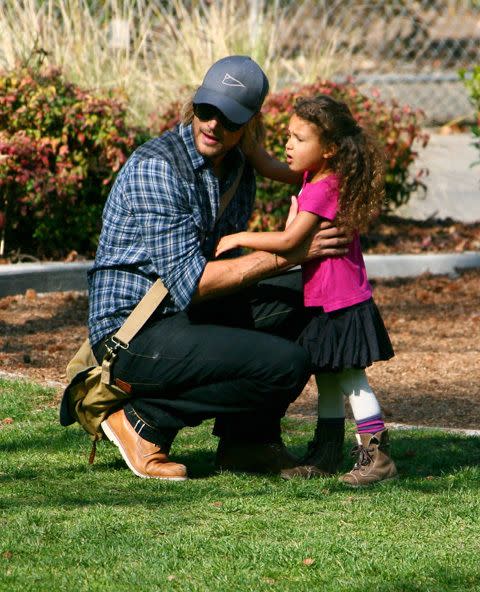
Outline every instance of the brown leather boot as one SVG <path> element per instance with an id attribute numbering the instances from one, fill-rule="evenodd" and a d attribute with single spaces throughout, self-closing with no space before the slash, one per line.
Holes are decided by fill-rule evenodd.
<path id="1" fill-rule="evenodd" d="M 116 445 L 128 466 L 135 475 L 144 478 L 151 478 L 175 481 L 182 481 L 187 479 L 187 471 L 185 465 L 170 462 L 166 453 L 162 451 L 160 447 L 142 438 L 135 431 L 127 419 L 123 409 L 109 415 L 100 425 L 108 439 Z"/>
<path id="2" fill-rule="evenodd" d="M 357 461 L 350 472 L 340 477 L 340 481 L 351 487 L 361 487 L 380 482 L 398 478 L 398 473 L 395 465 L 388 453 L 389 445 L 388 430 L 385 429 L 375 434 L 356 434 L 359 445 L 352 449 L 352 456 L 358 456 Z"/>
<path id="3" fill-rule="evenodd" d="M 330 476 L 338 472 L 343 460 L 343 452 L 344 436 L 345 432 L 344 423 L 337 425 L 331 425 L 324 423 L 318 423 L 313 440 L 308 443 L 307 451 L 304 457 L 300 461 L 300 466 L 285 470 L 281 472 L 281 476 L 285 479 L 290 479 L 294 477 L 306 478 Z"/>
<path id="4" fill-rule="evenodd" d="M 282 443 L 263 443 L 247 444 L 235 442 L 231 442 L 221 439 L 219 443 L 216 455 L 215 464 L 216 469 L 223 471 L 245 472 L 269 474 L 279 474 L 283 469 L 298 466 L 298 459 L 292 455 Z"/>

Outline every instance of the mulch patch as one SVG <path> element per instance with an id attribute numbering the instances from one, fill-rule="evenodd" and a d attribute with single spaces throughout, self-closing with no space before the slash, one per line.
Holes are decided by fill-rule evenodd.
<path id="1" fill-rule="evenodd" d="M 468 270 L 454 277 L 424 275 L 416 278 L 374 281 L 375 298 L 384 316 L 396 353 L 391 361 L 374 364 L 368 371 L 370 382 L 377 393 L 388 422 L 469 428 L 480 428 L 480 270 Z M 61 292 L 38 295 L 30 290 L 27 294 L 0 299 L 0 373 L 22 375 L 40 383 L 54 385 L 59 396 L 65 379 L 65 366 L 87 334 L 86 325 L 88 303 L 85 293 Z M 316 392 L 312 381 L 289 410 L 290 415 L 314 416 L 316 408 Z"/>
<path id="2" fill-rule="evenodd" d="M 480 222 L 466 223 L 455 221 L 451 219 L 429 219 L 421 221 L 393 216 L 382 216 L 361 240 L 364 253 L 377 254 L 383 254 L 451 252 L 458 253 L 471 250 L 480 250 Z"/>

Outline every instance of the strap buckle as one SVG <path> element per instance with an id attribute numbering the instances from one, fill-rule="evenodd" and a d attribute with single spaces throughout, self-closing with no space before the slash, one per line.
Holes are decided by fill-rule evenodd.
<path id="1" fill-rule="evenodd" d="M 101 383 L 109 385 L 112 383 L 112 367 L 114 362 L 118 355 L 114 351 L 109 349 L 109 350 L 104 357 L 102 361 L 101 368 L 102 368 L 101 375 Z"/>
<path id="2" fill-rule="evenodd" d="M 106 349 L 106 353 L 102 361 L 101 368 L 102 366 L 101 378 L 101 382 L 108 385 L 112 384 L 112 368 L 115 361 L 118 356 L 118 350 L 121 349 L 127 350 L 130 344 L 126 344 L 114 336 L 110 336 L 109 340 L 105 341 L 104 345 Z M 109 345 L 108 341 L 113 344 L 114 345 Z"/>
<path id="3" fill-rule="evenodd" d="M 129 345 L 129 344 L 123 342 L 114 335 L 110 337 L 110 340 L 114 345 L 113 351 L 115 352 L 120 348 L 126 350 L 128 349 Z"/>

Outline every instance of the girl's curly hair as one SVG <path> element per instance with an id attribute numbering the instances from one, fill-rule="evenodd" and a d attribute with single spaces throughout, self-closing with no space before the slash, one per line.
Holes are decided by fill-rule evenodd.
<path id="1" fill-rule="evenodd" d="M 319 95 L 309 98 L 299 98 L 295 103 L 294 112 L 300 118 L 314 124 L 317 128 L 322 142 L 328 147 L 334 148 L 335 153 L 329 162 L 331 170 L 337 174 L 340 180 L 340 192 L 336 222 L 349 229 L 363 231 L 379 215 L 385 194 L 384 185 L 385 161 L 379 146 L 371 134 L 358 125 L 346 104 L 327 95 Z"/>

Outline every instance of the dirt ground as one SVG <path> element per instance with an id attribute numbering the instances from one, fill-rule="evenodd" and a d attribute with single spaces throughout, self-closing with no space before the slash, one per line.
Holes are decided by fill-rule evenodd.
<path id="1" fill-rule="evenodd" d="M 479 429 L 480 422 L 480 270 L 470 270 L 454 278 L 442 276 L 422 276 L 412 279 L 380 280 L 374 283 L 376 301 L 384 316 L 396 353 L 391 361 L 374 364 L 367 372 L 382 406 L 388 422 Z M 32 290 L 23 295 L 0 298 L 0 375 L 23 375 L 40 383 L 54 386 L 59 396 L 64 382 L 66 364 L 86 335 L 87 299 L 85 293 L 67 292 L 38 295 Z M 314 416 L 316 407 L 316 391 L 312 380 L 289 410 L 290 415 Z"/>
<path id="2" fill-rule="evenodd" d="M 385 254 L 449 252 L 461 252 L 480 249 L 480 222 L 466 223 L 455 221 L 449 218 L 441 219 L 432 218 L 421 221 L 390 215 L 380 217 L 369 230 L 367 234 L 361 237 L 363 252 L 368 253 Z"/>

